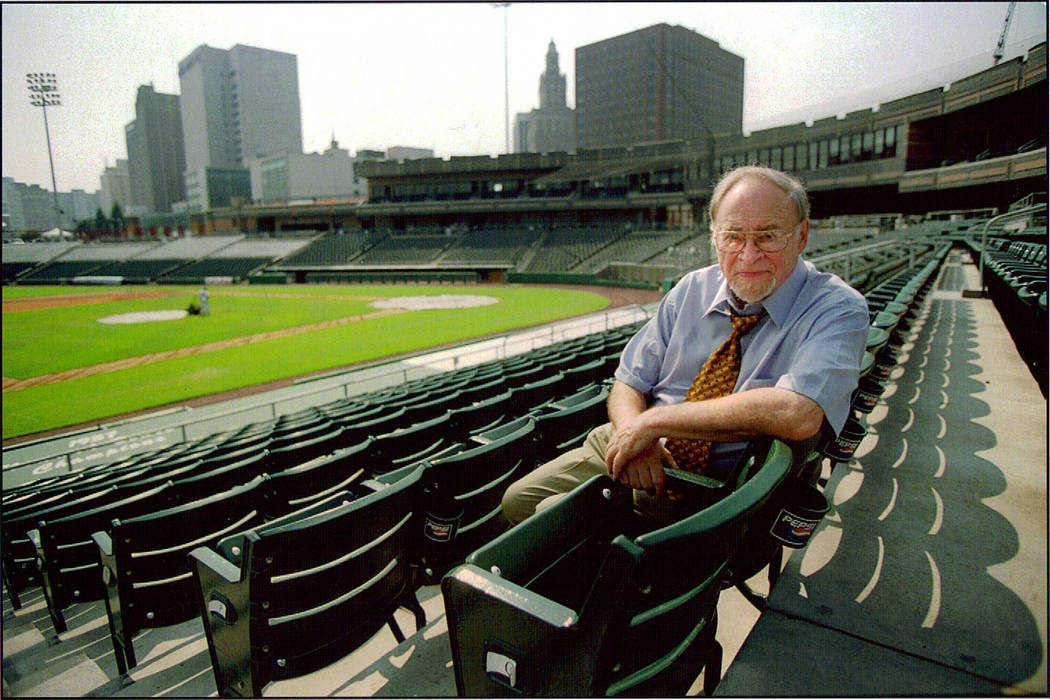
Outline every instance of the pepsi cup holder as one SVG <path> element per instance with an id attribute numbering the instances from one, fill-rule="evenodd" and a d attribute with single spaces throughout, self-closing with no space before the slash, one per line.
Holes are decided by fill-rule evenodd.
<path id="1" fill-rule="evenodd" d="M 808 543 L 814 531 L 831 507 L 824 494 L 814 486 L 800 482 L 781 506 L 769 530 L 770 537 L 791 548 L 800 549 Z"/>
<path id="2" fill-rule="evenodd" d="M 848 462 L 861 442 L 867 434 L 867 429 L 857 418 L 850 416 L 839 435 L 823 443 L 820 448 L 820 453 L 834 462 Z"/>
<path id="3" fill-rule="evenodd" d="M 880 382 L 884 381 L 888 379 L 895 365 L 888 363 L 875 363 L 872 367 L 867 376 Z"/>
<path id="4" fill-rule="evenodd" d="M 436 512 L 426 512 L 424 516 L 423 532 L 424 536 L 428 541 L 441 544 L 447 544 L 454 540 L 463 516 L 463 508 L 454 511 Z"/>
<path id="5" fill-rule="evenodd" d="M 863 413 L 871 413 L 885 389 L 884 385 L 868 376 L 867 376 L 860 381 L 853 403 L 854 407 L 859 411 Z"/>

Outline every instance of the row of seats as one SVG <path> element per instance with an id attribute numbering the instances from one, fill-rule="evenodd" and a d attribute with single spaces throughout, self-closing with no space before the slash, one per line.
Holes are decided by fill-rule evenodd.
<path id="1" fill-rule="evenodd" d="M 975 263 L 983 262 L 983 284 L 1001 316 L 1022 358 L 1027 364 L 1043 394 L 1047 396 L 1047 363 L 1048 359 L 1047 336 L 1044 331 L 1047 327 L 1047 289 L 1048 275 L 1047 246 L 1044 235 L 1041 240 L 1018 240 L 1006 237 L 988 239 L 982 254 L 979 241 L 971 241 L 971 254 Z"/>
<path id="2" fill-rule="evenodd" d="M 459 696 L 554 695 L 570 697 L 604 695 L 661 696 L 685 694 L 703 669 L 705 693 L 713 693 L 720 679 L 721 649 L 716 639 L 718 592 L 733 585 L 761 609 L 765 601 L 743 582 L 768 565 L 771 586 L 779 573 L 783 546 L 798 547 L 806 542 L 792 537 L 816 525 L 828 504 L 815 486 L 826 482 L 826 468 L 846 460 L 864 433 L 856 415 L 871 409 L 897 359 L 904 333 L 947 254 L 947 245 L 866 293 L 872 316 L 860 385 L 853 395 L 853 414 L 842 437 L 825 434 L 808 444 L 789 446 L 776 440 L 755 441 L 725 483 L 670 470 L 668 487 L 684 495 L 696 511 L 658 529 L 636 517 L 629 491 L 605 476 L 597 476 L 561 500 L 472 553 L 464 564 L 443 577 L 442 587 Z M 787 522 L 787 538 L 778 527 Z"/>

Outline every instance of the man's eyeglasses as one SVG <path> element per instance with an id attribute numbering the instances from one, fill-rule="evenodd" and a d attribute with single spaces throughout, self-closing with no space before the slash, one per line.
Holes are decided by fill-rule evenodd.
<path id="1" fill-rule="evenodd" d="M 750 234 L 742 231 L 732 231 L 724 230 L 715 232 L 713 237 L 716 247 L 725 252 L 735 253 L 743 250 L 749 238 L 759 249 L 765 252 L 779 252 L 786 247 L 791 237 L 799 231 L 799 226 L 792 231 L 778 230 L 771 230 L 755 232 Z"/>

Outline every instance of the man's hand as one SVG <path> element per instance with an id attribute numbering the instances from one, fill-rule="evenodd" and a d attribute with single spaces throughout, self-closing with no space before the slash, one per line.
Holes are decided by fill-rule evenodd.
<path id="1" fill-rule="evenodd" d="M 673 457 L 655 437 L 649 436 L 640 426 L 638 421 L 630 421 L 617 429 L 607 448 L 606 461 L 608 472 L 613 478 L 632 488 L 663 495 L 666 481 L 664 467 L 676 467 Z"/>

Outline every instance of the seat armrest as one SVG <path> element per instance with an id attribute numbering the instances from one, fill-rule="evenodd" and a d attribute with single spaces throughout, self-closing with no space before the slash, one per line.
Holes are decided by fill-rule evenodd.
<path id="1" fill-rule="evenodd" d="M 550 599 L 529 590 L 490 571 L 484 570 L 472 564 L 465 564 L 457 567 L 443 577 L 441 586 L 447 598 L 449 591 L 455 588 L 474 589 L 486 597 L 508 607 L 521 611 L 555 628 L 570 628 L 578 620 L 578 612 Z"/>
<path id="2" fill-rule="evenodd" d="M 99 531 L 92 534 L 92 538 L 98 546 L 101 552 L 104 556 L 111 557 L 113 554 L 113 548 L 112 541 L 108 533 L 104 531 Z"/>
<path id="3" fill-rule="evenodd" d="M 191 564 L 208 569 L 226 581 L 234 584 L 241 579 L 241 569 L 210 548 L 206 547 L 197 547 L 189 552 L 188 556 L 191 560 Z"/>

